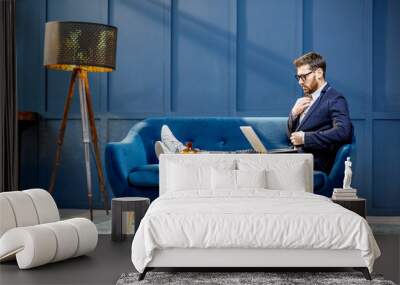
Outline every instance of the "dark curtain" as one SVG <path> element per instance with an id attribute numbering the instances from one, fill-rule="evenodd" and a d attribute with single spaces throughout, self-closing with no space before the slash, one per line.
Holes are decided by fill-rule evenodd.
<path id="1" fill-rule="evenodd" d="M 7 191 L 16 191 L 18 187 L 18 134 L 16 84 L 16 57 L 15 12 L 15 0 L 0 0 L 0 90 L 0 147 L 1 151 L 0 164 L 0 192 Z"/>

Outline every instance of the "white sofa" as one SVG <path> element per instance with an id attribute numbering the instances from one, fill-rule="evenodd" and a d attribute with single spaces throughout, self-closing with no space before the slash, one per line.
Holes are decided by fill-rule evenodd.
<path id="1" fill-rule="evenodd" d="M 20 269 L 27 269 L 77 256 L 83 255 L 95 249 L 98 238 L 98 233 L 96 227 L 90 220 L 83 218 L 77 218 L 61 221 L 57 207 L 53 199 L 49 193 L 42 189 L 30 189 L 23 191 L 17 191 L 0 193 L 0 262 L 16 259 Z"/>

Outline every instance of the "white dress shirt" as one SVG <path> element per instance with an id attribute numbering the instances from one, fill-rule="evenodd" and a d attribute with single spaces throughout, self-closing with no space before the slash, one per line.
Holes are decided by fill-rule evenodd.
<path id="1" fill-rule="evenodd" d="M 319 97 L 321 93 L 321 92 L 326 85 L 327 83 L 326 81 L 321 87 L 311 94 L 312 99 L 310 104 L 307 109 L 305 109 L 303 113 L 300 116 L 299 122 L 301 122 L 305 116 L 306 114 L 313 104 Z"/>

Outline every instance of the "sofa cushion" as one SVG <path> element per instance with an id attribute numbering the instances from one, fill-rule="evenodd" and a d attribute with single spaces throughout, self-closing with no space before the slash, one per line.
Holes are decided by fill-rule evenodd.
<path id="1" fill-rule="evenodd" d="M 147 187 L 158 186 L 159 182 L 159 165 L 157 164 L 146 164 L 148 165 L 137 166 L 139 167 L 134 167 L 131 171 L 128 176 L 128 180 L 131 185 L 136 186 L 143 186 Z"/>

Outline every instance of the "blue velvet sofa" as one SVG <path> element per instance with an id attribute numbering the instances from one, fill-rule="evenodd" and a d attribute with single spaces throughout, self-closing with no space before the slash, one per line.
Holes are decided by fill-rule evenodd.
<path id="1" fill-rule="evenodd" d="M 106 169 L 109 181 L 115 197 L 134 196 L 148 197 L 152 200 L 158 197 L 158 185 L 159 181 L 158 168 L 158 161 L 154 149 L 155 142 L 160 139 L 160 131 L 163 124 L 168 125 L 178 140 L 184 143 L 189 141 L 193 142 L 194 147 L 206 150 L 231 151 L 251 148 L 245 137 L 241 133 L 239 127 L 243 125 L 251 125 L 265 145 L 269 149 L 288 147 L 289 143 L 286 131 L 287 118 L 281 117 L 250 117 L 246 118 L 240 117 L 154 117 L 142 121 L 133 126 L 125 138 L 119 142 L 111 142 L 107 144 L 105 153 Z M 350 156 L 355 142 L 343 146 L 338 150 L 335 162 L 331 171 L 328 175 L 320 171 L 314 171 L 314 193 L 330 197 L 334 187 L 341 187 L 344 173 L 344 162 L 347 156 Z"/>

